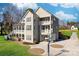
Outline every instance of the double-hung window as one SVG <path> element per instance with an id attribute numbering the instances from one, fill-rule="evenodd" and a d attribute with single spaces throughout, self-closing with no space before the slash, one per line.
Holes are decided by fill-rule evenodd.
<path id="1" fill-rule="evenodd" d="M 31 28 L 31 25 L 26 25 L 26 30 L 31 30 L 32 26 Z"/>
<path id="2" fill-rule="evenodd" d="M 26 35 L 26 40 L 31 40 L 31 35 Z"/>
<path id="3" fill-rule="evenodd" d="M 26 20 L 26 22 L 31 22 L 31 17 L 28 17 Z"/>

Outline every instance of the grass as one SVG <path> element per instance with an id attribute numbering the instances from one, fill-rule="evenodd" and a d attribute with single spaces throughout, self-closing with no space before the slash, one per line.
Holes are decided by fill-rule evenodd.
<path id="1" fill-rule="evenodd" d="M 26 45 L 26 46 L 21 45 L 18 43 L 11 41 L 4 40 L 4 37 L 2 36 L 0 36 L 0 56 L 28 56 L 32 55 L 32 54 L 28 52 L 28 51 L 30 47 Z"/>
<path id="2" fill-rule="evenodd" d="M 59 33 L 60 31 L 63 35 L 67 36 L 71 36 L 72 32 L 71 30 L 59 30 Z"/>

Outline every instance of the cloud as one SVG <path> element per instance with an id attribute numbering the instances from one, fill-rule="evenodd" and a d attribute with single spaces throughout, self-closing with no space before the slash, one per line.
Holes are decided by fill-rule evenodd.
<path id="1" fill-rule="evenodd" d="M 77 7 L 75 8 L 79 7 L 79 4 L 77 3 L 72 3 L 74 4 L 70 3 L 64 3 L 59 5 L 62 7 L 66 8 L 70 8 Z"/>
<path id="2" fill-rule="evenodd" d="M 4 12 L 0 12 L 0 15 L 4 14 L 2 13 Z"/>
<path id="3" fill-rule="evenodd" d="M 79 8 L 79 3 L 50 3 L 50 5 L 57 7 L 59 5 L 61 6 L 59 7 L 68 8 L 75 8 L 73 7 L 78 8 Z"/>
<path id="4" fill-rule="evenodd" d="M 78 16 L 79 14 L 78 13 L 73 14 L 76 16 Z"/>
<path id="5" fill-rule="evenodd" d="M 37 4 L 33 3 L 14 3 L 12 4 L 16 6 L 20 9 L 25 8 L 30 8 L 34 9 L 38 8 Z"/>
<path id="6" fill-rule="evenodd" d="M 61 7 L 68 8 L 73 8 L 75 6 L 71 4 L 60 4 Z"/>
<path id="7" fill-rule="evenodd" d="M 50 5 L 57 7 L 59 5 L 56 3 L 50 3 Z"/>
<path id="8" fill-rule="evenodd" d="M 72 20 L 77 19 L 74 15 L 70 14 L 67 14 L 62 11 L 59 11 L 54 14 L 61 20 Z"/>

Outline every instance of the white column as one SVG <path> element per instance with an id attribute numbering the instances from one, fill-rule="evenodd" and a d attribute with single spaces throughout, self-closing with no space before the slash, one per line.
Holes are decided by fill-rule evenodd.
<path id="1" fill-rule="evenodd" d="M 21 32 L 21 40 L 22 38 L 22 25 L 20 30 Z"/>
<path id="2" fill-rule="evenodd" d="M 24 40 L 26 40 L 26 19 L 25 21 L 24 32 Z"/>
<path id="3" fill-rule="evenodd" d="M 51 15 L 50 18 L 50 32 L 49 30 L 50 34 L 49 32 L 50 35 L 50 39 L 51 37 Z"/>
<path id="4" fill-rule="evenodd" d="M 32 23 L 31 24 L 32 30 L 31 28 L 32 32 L 31 41 L 33 44 L 34 40 L 34 35 L 35 37 L 34 30 L 35 32 L 34 27 L 34 17 L 32 15 L 31 20 Z M 36 24 L 35 23 L 35 25 L 36 25 Z"/>

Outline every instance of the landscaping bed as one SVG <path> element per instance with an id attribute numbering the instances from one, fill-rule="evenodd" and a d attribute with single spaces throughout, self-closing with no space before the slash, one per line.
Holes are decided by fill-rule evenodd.
<path id="1" fill-rule="evenodd" d="M 56 48 L 63 48 L 65 46 L 58 44 L 52 44 L 51 47 Z"/>
<path id="2" fill-rule="evenodd" d="M 44 53 L 44 50 L 40 48 L 32 48 L 28 51 L 31 53 L 35 55 L 40 55 Z"/>

